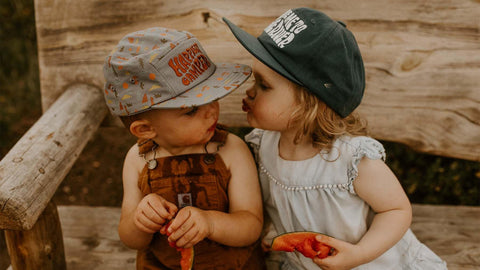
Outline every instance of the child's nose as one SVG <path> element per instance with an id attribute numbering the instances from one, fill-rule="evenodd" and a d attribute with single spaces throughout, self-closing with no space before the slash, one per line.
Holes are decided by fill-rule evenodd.
<path id="1" fill-rule="evenodd" d="M 218 101 L 215 101 L 206 105 L 204 105 L 206 110 L 205 115 L 206 118 L 211 118 L 212 116 L 216 116 L 217 112 L 218 112 L 219 106 Z"/>
<path id="2" fill-rule="evenodd" d="M 254 87 L 250 88 L 246 91 L 246 95 L 251 99 L 254 99 L 256 95 L 254 88 Z"/>

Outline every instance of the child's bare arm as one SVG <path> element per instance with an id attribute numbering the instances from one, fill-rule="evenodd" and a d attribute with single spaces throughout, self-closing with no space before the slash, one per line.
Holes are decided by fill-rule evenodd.
<path id="1" fill-rule="evenodd" d="M 187 207 L 181 210 L 170 227 L 172 234 L 169 238 L 170 241 L 176 241 L 177 246 L 184 247 L 188 247 L 192 245 L 206 237 L 219 243 L 230 246 L 243 246 L 251 244 L 257 240 L 261 232 L 263 222 L 262 205 L 260 189 L 255 163 L 247 146 L 240 138 L 230 134 L 226 145 L 222 147 L 220 153 L 226 164 L 230 169 L 232 176 L 228 187 L 229 205 L 229 213 L 225 213 L 217 211 L 204 211 L 197 208 Z"/>
<path id="2" fill-rule="evenodd" d="M 328 241 L 327 237 L 323 237 L 323 241 L 337 249 L 338 255 L 321 260 L 314 259 L 321 266 L 336 267 L 340 265 L 346 266 L 347 269 L 366 263 L 378 257 L 398 242 L 402 237 L 410 226 L 412 214 L 411 205 L 401 185 L 395 176 L 384 162 L 380 160 L 371 160 L 367 158 L 363 158 L 358 167 L 359 172 L 358 176 L 354 181 L 355 192 L 367 203 L 368 203 L 375 213 L 375 215 L 369 229 L 358 243 L 354 244 L 347 243 L 336 240 Z"/>
<path id="3" fill-rule="evenodd" d="M 412 213 L 411 205 L 401 185 L 396 177 L 384 162 L 380 160 L 372 160 L 365 158 L 359 163 L 359 174 L 354 184 L 357 193 L 373 210 L 376 214 L 369 229 L 357 245 L 368 250 L 367 247 L 370 247 L 371 256 L 376 258 L 397 243 L 411 225 Z"/>
<path id="4" fill-rule="evenodd" d="M 123 175 L 124 195 L 122 205 L 121 219 L 119 225 L 119 235 L 123 243 L 128 246 L 135 249 L 140 249 L 145 247 L 150 243 L 153 233 L 159 231 L 167 219 L 172 219 L 178 208 L 173 204 L 168 202 L 160 196 L 155 194 L 150 194 L 144 197 L 138 187 L 138 177 L 144 165 L 143 160 L 138 158 L 138 149 L 134 145 L 127 154 L 124 164 Z"/>

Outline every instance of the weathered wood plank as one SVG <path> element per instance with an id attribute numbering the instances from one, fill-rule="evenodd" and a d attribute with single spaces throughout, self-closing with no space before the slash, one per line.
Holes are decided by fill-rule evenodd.
<path id="1" fill-rule="evenodd" d="M 210 0 L 194 0 L 186 2 L 156 0 L 122 1 L 90 0 L 79 1 L 71 0 L 56 1 L 50 0 L 35 0 L 43 106 L 46 110 L 70 83 L 81 82 L 103 87 L 102 64 L 105 56 L 123 35 L 132 31 L 154 26 L 161 26 L 188 30 L 198 37 L 214 61 L 230 61 L 251 64 L 251 57 L 237 42 L 221 20 L 224 15 L 256 36 L 276 17 L 289 8 L 301 6 L 307 6 L 324 11 L 333 18 L 344 21 L 357 37 L 365 62 L 367 74 L 367 87 L 364 102 L 358 110 L 368 119 L 374 138 L 404 143 L 419 151 L 448 156 L 480 161 L 480 33 L 479 26 L 480 2 L 459 0 L 427 1 L 402 0 L 398 1 L 367 0 L 359 1 L 336 0 L 268 1 L 241 0 L 232 1 Z M 228 124 L 237 126 L 246 125 L 245 117 L 240 108 L 240 101 L 246 87 L 242 88 L 222 101 L 222 120 Z"/>
<path id="2" fill-rule="evenodd" d="M 420 205 L 414 205 L 413 210 L 413 220 L 412 229 L 416 234 L 419 239 L 448 262 L 449 269 L 480 269 L 480 207 L 456 206 L 442 206 Z"/>
<path id="3" fill-rule="evenodd" d="M 127 248 L 121 243 L 117 233 L 117 228 L 120 215 L 120 208 L 108 207 L 63 206 L 59 206 L 59 213 L 63 230 L 68 269 L 133 269 L 135 264 L 135 251 Z M 417 237 L 447 262 L 450 270 L 480 269 L 480 233 L 478 229 L 480 225 L 480 207 L 446 206 L 418 205 L 414 203 L 413 208 L 414 214 L 412 228 Z"/>
<path id="4" fill-rule="evenodd" d="M 94 87 L 86 85 L 72 85 L 18 142 L 0 162 L 0 228 L 14 230 L 18 229 L 25 230 L 32 228 L 38 217 L 51 199 L 57 188 L 72 166 L 88 141 L 97 129 L 107 112 L 101 91 Z"/>
<path id="5" fill-rule="evenodd" d="M 110 207 L 63 206 L 59 206 L 59 211 L 64 238 L 65 251 L 67 263 L 67 269 L 72 270 L 96 269 L 101 270 L 114 270 L 135 269 L 136 255 L 136 251 L 128 248 L 122 244 L 119 238 L 117 228 L 120 217 L 120 208 Z"/>

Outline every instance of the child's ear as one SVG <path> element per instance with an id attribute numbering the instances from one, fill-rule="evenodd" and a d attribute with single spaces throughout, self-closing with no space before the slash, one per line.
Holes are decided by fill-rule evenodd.
<path id="1" fill-rule="evenodd" d="M 152 128 L 151 124 L 148 120 L 144 119 L 139 119 L 131 123 L 130 128 L 130 132 L 135 136 L 140 139 L 151 139 L 155 137 L 156 133 L 154 129 Z"/>

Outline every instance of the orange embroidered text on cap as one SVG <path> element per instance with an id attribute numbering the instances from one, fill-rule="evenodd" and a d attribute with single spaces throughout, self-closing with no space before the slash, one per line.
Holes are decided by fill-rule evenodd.
<path id="1" fill-rule="evenodd" d="M 168 64 L 175 72 L 178 77 L 182 77 L 182 83 L 187 86 L 188 85 L 199 77 L 211 64 L 206 56 L 202 54 L 197 44 L 195 42 L 193 45 L 185 50 L 181 53 L 169 60 Z"/>

